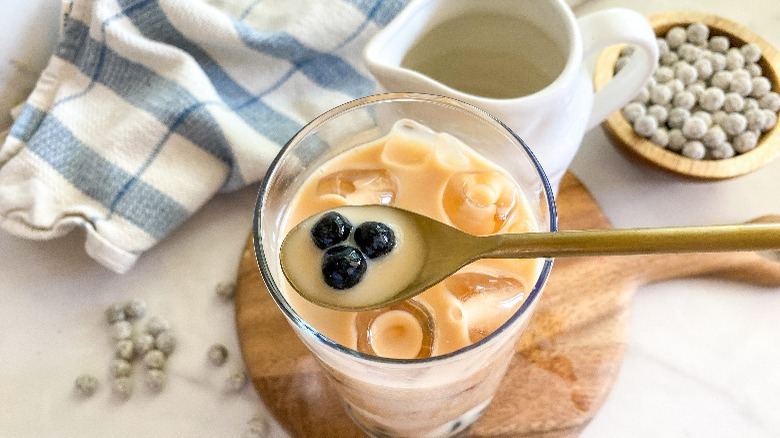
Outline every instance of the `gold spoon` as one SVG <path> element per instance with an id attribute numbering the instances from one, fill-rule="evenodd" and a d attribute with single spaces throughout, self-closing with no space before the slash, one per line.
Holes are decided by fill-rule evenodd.
<path id="1" fill-rule="evenodd" d="M 400 237 L 394 250 L 397 254 L 412 255 L 412 263 L 401 264 L 389 269 L 390 274 L 377 277 L 380 281 L 374 281 L 341 291 L 329 288 L 321 281 L 323 287 L 317 287 L 303 277 L 320 275 L 320 270 L 302 261 L 302 244 L 314 248 L 309 234 L 312 227 L 325 212 L 319 213 L 305 220 L 292 229 L 282 244 L 280 260 L 284 275 L 295 290 L 306 299 L 322 306 L 340 310 L 355 311 L 380 308 L 413 297 L 449 276 L 463 266 L 481 258 L 547 258 L 579 256 L 774 250 L 780 249 L 780 223 L 756 223 L 729 225 L 539 232 L 475 236 L 425 216 L 395 207 L 372 205 L 368 206 L 347 206 L 334 209 L 354 223 L 367 220 L 374 220 L 389 224 Z"/>

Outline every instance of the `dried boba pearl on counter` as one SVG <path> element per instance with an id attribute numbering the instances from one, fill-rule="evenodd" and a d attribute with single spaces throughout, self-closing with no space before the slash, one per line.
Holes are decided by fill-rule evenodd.
<path id="1" fill-rule="evenodd" d="M 210 362 L 217 366 L 225 365 L 223 364 L 226 363 L 229 353 L 227 347 L 221 344 L 213 344 L 207 352 L 207 356 Z"/>
<path id="2" fill-rule="evenodd" d="M 159 350 L 153 349 L 148 352 L 144 355 L 143 362 L 147 369 L 163 369 L 166 365 L 167 360 L 165 354 Z"/>
<path id="3" fill-rule="evenodd" d="M 90 397 L 96 393 L 99 388 L 100 384 L 98 379 L 93 376 L 88 374 L 84 374 L 77 377 L 74 382 L 75 388 L 79 395 L 83 397 Z"/>
<path id="4" fill-rule="evenodd" d="M 109 306 L 106 310 L 106 318 L 109 324 L 112 324 L 120 321 L 124 321 L 126 318 L 125 312 L 124 305 L 116 303 Z"/>
<path id="5" fill-rule="evenodd" d="M 763 128 L 766 123 L 766 115 L 762 110 L 758 109 L 750 109 L 752 110 L 745 111 L 744 114 L 747 122 L 746 129 L 759 132 L 763 130 Z"/>
<path id="6" fill-rule="evenodd" d="M 703 144 L 709 148 L 713 148 L 717 146 L 726 142 L 727 138 L 726 134 L 720 126 L 715 125 L 710 127 L 702 137 L 701 140 Z"/>
<path id="7" fill-rule="evenodd" d="M 234 298 L 236 290 L 236 284 L 233 282 L 220 282 L 216 287 L 216 291 L 217 295 L 226 300 L 229 300 Z"/>
<path id="8" fill-rule="evenodd" d="M 687 41 L 688 41 L 694 44 L 701 45 L 707 43 L 709 38 L 709 27 L 704 24 L 700 22 L 691 23 L 686 29 Z"/>
<path id="9" fill-rule="evenodd" d="M 670 67 L 666 66 L 662 66 L 657 68 L 653 75 L 653 77 L 656 81 L 660 83 L 664 83 L 672 80 L 675 76 L 675 71 Z"/>
<path id="10" fill-rule="evenodd" d="M 735 136 L 745 131 L 747 127 L 747 121 L 746 117 L 742 114 L 738 113 L 730 113 L 725 117 L 721 123 L 721 126 L 726 133 L 730 136 Z"/>
<path id="11" fill-rule="evenodd" d="M 673 96 L 673 91 L 670 87 L 663 84 L 659 84 L 650 88 L 650 100 L 652 103 L 664 105 L 669 103 Z"/>
<path id="12" fill-rule="evenodd" d="M 724 36 L 714 36 L 709 39 L 708 46 L 710 50 L 717 53 L 721 53 L 725 54 L 729 50 L 730 46 L 730 42 L 728 38 Z"/>
<path id="13" fill-rule="evenodd" d="M 728 91 L 733 92 L 745 97 L 751 94 L 752 90 L 752 82 L 751 78 L 745 77 L 734 77 L 729 86 Z"/>
<path id="14" fill-rule="evenodd" d="M 227 387 L 233 391 L 237 391 L 243 388 L 246 384 L 248 380 L 246 374 L 243 370 L 237 370 L 232 372 L 227 379 Z"/>
<path id="15" fill-rule="evenodd" d="M 128 361 L 133 359 L 135 352 L 135 347 L 134 343 L 132 339 L 123 339 L 116 342 L 115 353 L 116 357 L 123 359 Z"/>
<path id="16" fill-rule="evenodd" d="M 141 357 L 154 348 L 155 340 L 154 336 L 148 333 L 143 333 L 136 336 L 135 341 L 135 353 Z"/>
<path id="17" fill-rule="evenodd" d="M 170 325 L 167 320 L 164 319 L 157 316 L 152 316 L 147 322 L 145 326 L 145 331 L 153 336 L 155 336 L 162 332 L 170 329 Z"/>
<path id="18" fill-rule="evenodd" d="M 727 90 L 732 82 L 733 76 L 732 72 L 723 70 L 725 71 L 716 71 L 710 79 L 710 83 L 712 87 L 718 88 L 722 90 Z"/>
<path id="19" fill-rule="evenodd" d="M 133 367 L 131 363 L 127 360 L 116 358 L 111 361 L 110 366 L 110 371 L 112 376 L 116 378 L 122 377 L 126 377 L 132 375 L 133 371 Z"/>
<path id="20" fill-rule="evenodd" d="M 689 64 L 685 64 L 678 67 L 675 71 L 675 78 L 680 80 L 684 85 L 688 85 L 694 83 L 698 78 L 698 73 L 697 69 L 693 66 Z"/>
<path id="21" fill-rule="evenodd" d="M 723 106 L 725 99 L 725 94 L 723 90 L 719 88 L 714 87 L 710 87 L 705 90 L 699 98 L 699 104 L 703 109 L 707 111 L 712 112 L 719 110 Z"/>
<path id="22" fill-rule="evenodd" d="M 116 396 L 124 400 L 130 399 L 133 391 L 133 382 L 131 378 L 127 377 L 120 377 L 113 380 L 112 385 L 112 393 Z"/>
<path id="23" fill-rule="evenodd" d="M 697 117 L 689 117 L 684 123 L 681 129 L 684 136 L 689 139 L 698 139 L 702 138 L 707 131 L 707 125 L 706 121 L 701 118 Z"/>
<path id="24" fill-rule="evenodd" d="M 727 142 L 723 142 L 709 149 L 709 154 L 711 158 L 716 159 L 725 159 L 733 157 L 735 155 L 735 151 L 731 144 Z"/>
<path id="25" fill-rule="evenodd" d="M 663 127 L 659 127 L 653 134 L 650 138 L 650 141 L 662 147 L 666 148 L 669 143 L 669 133 L 667 129 Z"/>
<path id="26" fill-rule="evenodd" d="M 165 331 L 158 334 L 155 338 L 155 345 L 156 349 L 160 351 L 166 355 L 170 355 L 175 349 L 177 344 L 177 339 L 171 331 Z"/>
<path id="27" fill-rule="evenodd" d="M 116 340 L 128 339 L 132 337 L 133 331 L 133 327 L 131 323 L 125 320 L 115 322 L 111 325 L 111 329 L 112 337 Z"/>
<path id="28" fill-rule="evenodd" d="M 685 90 L 675 94 L 672 101 L 672 105 L 677 108 L 683 108 L 687 110 L 691 110 L 695 106 L 697 99 L 693 92 Z"/>
<path id="29" fill-rule="evenodd" d="M 668 131 L 668 143 L 666 147 L 670 150 L 677 152 L 682 150 L 683 147 L 686 143 L 688 141 L 682 133 L 680 129 L 672 129 Z"/>
<path id="30" fill-rule="evenodd" d="M 668 117 L 668 111 L 667 107 L 662 105 L 655 104 L 650 106 L 647 110 L 647 115 L 648 115 L 656 119 L 659 125 L 661 125 L 665 123 Z"/>
<path id="31" fill-rule="evenodd" d="M 746 62 L 751 63 L 755 63 L 759 61 L 762 55 L 762 51 L 760 45 L 753 43 L 747 43 L 739 48 L 740 51 L 744 58 Z"/>
<path id="32" fill-rule="evenodd" d="M 645 115 L 647 111 L 646 106 L 638 102 L 631 102 L 623 108 L 622 112 L 625 118 L 631 123 L 635 122 L 638 118 Z"/>
<path id="33" fill-rule="evenodd" d="M 734 137 L 733 143 L 733 147 L 736 152 L 740 153 L 744 153 L 749 151 L 753 149 L 757 146 L 758 141 L 758 137 L 756 133 L 752 131 L 746 131 Z"/>
<path id="34" fill-rule="evenodd" d="M 160 392 L 166 387 L 167 383 L 167 374 L 163 371 L 159 369 L 150 369 L 145 373 L 144 380 L 145 384 L 148 389 L 153 392 Z"/>
<path id="35" fill-rule="evenodd" d="M 772 111 L 776 113 L 780 110 L 780 94 L 772 91 L 761 97 L 758 101 L 758 107 L 762 109 L 766 109 Z"/>
<path id="36" fill-rule="evenodd" d="M 725 93 L 725 97 L 723 106 L 723 110 L 727 112 L 737 112 L 741 111 L 744 107 L 745 101 L 743 96 L 737 93 L 733 92 Z"/>
<path id="37" fill-rule="evenodd" d="M 651 137 L 658 128 L 659 124 L 657 120 L 653 117 L 649 115 L 643 115 L 636 119 L 633 125 L 634 131 L 639 135 L 645 137 Z"/>
<path id="38" fill-rule="evenodd" d="M 669 30 L 665 36 L 669 49 L 677 49 L 684 44 L 687 40 L 687 33 L 685 29 L 680 26 L 674 26 Z"/>
<path id="39" fill-rule="evenodd" d="M 752 87 L 751 96 L 759 99 L 764 96 L 771 91 L 771 83 L 768 78 L 764 77 L 753 77 L 751 80 Z"/>
<path id="40" fill-rule="evenodd" d="M 696 160 L 700 160 L 704 158 L 706 154 L 706 147 L 699 141 L 694 140 L 688 142 L 683 146 L 682 150 L 682 154 L 687 157 Z"/>
<path id="41" fill-rule="evenodd" d="M 669 115 L 667 121 L 667 125 L 671 128 L 681 128 L 686 120 L 691 117 L 690 111 L 684 108 L 673 108 L 669 111 Z"/>

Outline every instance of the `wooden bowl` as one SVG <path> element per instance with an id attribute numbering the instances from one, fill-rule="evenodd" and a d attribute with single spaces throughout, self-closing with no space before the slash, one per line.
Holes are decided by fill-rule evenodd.
<path id="1" fill-rule="evenodd" d="M 630 157 L 654 165 L 671 172 L 697 179 L 724 179 L 746 174 L 766 164 L 780 154 L 780 122 L 771 129 L 760 136 L 758 145 L 750 151 L 727 159 L 717 160 L 694 160 L 672 151 L 667 150 L 636 134 L 631 125 L 619 110 L 603 121 L 603 127 L 616 146 Z M 681 12 L 677 11 L 657 14 L 648 18 L 657 36 L 663 36 L 673 27 L 679 25 L 684 26 L 696 22 L 702 22 L 710 28 L 710 36 L 721 35 L 728 37 L 732 47 L 741 46 L 747 43 L 756 43 L 761 47 L 763 56 L 759 62 L 763 70 L 763 75 L 771 81 L 773 91 L 780 92 L 780 55 L 766 40 L 743 26 L 723 18 L 698 12 Z M 600 90 L 614 76 L 614 67 L 623 46 L 611 46 L 603 51 L 597 61 L 594 74 L 594 88 Z"/>

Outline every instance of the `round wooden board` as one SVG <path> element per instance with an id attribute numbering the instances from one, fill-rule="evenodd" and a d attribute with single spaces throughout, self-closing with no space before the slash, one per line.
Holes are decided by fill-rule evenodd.
<path id="1" fill-rule="evenodd" d="M 470 437 L 535 437 L 544 438 L 576 436 L 594 416 L 606 397 L 617 375 L 623 356 L 629 303 L 637 286 L 653 281 L 691 275 L 713 274 L 739 280 L 762 281 L 775 286 L 780 284 L 780 263 L 770 263 L 751 253 L 741 257 L 714 254 L 698 257 L 683 255 L 569 258 L 556 260 L 548 283 L 529 326 L 519 342 L 517 350 L 495 399 L 469 432 Z M 247 241 L 238 270 L 236 298 L 236 324 L 244 361 L 259 396 L 284 429 L 294 438 L 347 438 L 364 436 L 348 419 L 337 397 L 311 355 L 295 334 L 266 290 L 259 273 L 251 237 Z M 577 179 L 568 173 L 562 182 L 557 202 L 560 229 L 585 229 L 606 228 L 610 225 L 597 203 Z"/>

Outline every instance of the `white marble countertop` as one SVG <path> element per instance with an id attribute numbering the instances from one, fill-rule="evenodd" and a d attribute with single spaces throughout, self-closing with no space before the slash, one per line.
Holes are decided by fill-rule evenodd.
<path id="1" fill-rule="evenodd" d="M 0 231 L 0 437 L 90 437 L 249 436 L 250 422 L 266 412 L 250 384 L 238 391 L 226 390 L 225 381 L 232 369 L 241 367 L 231 303 L 219 300 L 214 291 L 218 282 L 232 281 L 250 224 L 257 186 L 253 185 L 237 192 L 216 197 L 175 232 L 141 258 L 137 266 L 125 275 L 115 275 L 85 256 L 81 232 L 50 242 L 27 241 Z M 780 437 L 780 317 L 780 290 L 705 279 L 666 282 L 640 288 L 632 304 L 626 356 L 615 385 L 602 409 L 584 432 L 583 437 Z M 757 216 L 780 213 L 780 159 L 745 177 L 719 182 L 699 182 L 684 179 L 630 162 L 611 145 L 600 128 L 588 133 L 571 169 L 593 194 L 615 227 L 652 226 L 743 222 Z M 170 386 L 156 397 L 139 387 L 131 399 L 122 403 L 112 398 L 107 387 L 108 365 L 113 349 L 103 312 L 109 304 L 135 298 L 147 300 L 149 313 L 170 319 L 181 343 L 172 357 Z M 746 25 L 780 48 L 780 9 L 775 0 L 753 0 L 749 2 L 678 0 L 589 0 L 575 9 L 578 15 L 610 6 L 626 6 L 644 13 L 680 9 L 704 9 Z M 0 54 L 20 56 L 31 69 L 42 68 L 51 32 L 38 32 L 38 39 L 27 36 L 21 23 L 43 22 L 56 26 L 57 1 L 36 0 L 27 8 L 7 7 L 14 24 L 0 41 Z M 102 390 L 91 399 L 81 400 L 73 394 L 73 379 L 81 373 L 92 373 L 104 380 Z M 14 67 L 0 66 L 0 109 L 11 107 L 8 83 L 27 84 Z M 215 342 L 225 343 L 232 354 L 227 365 L 217 368 L 206 362 L 206 349 Z M 285 436 L 274 424 L 270 436 Z M 22 53 L 21 44 L 32 52 Z"/>

